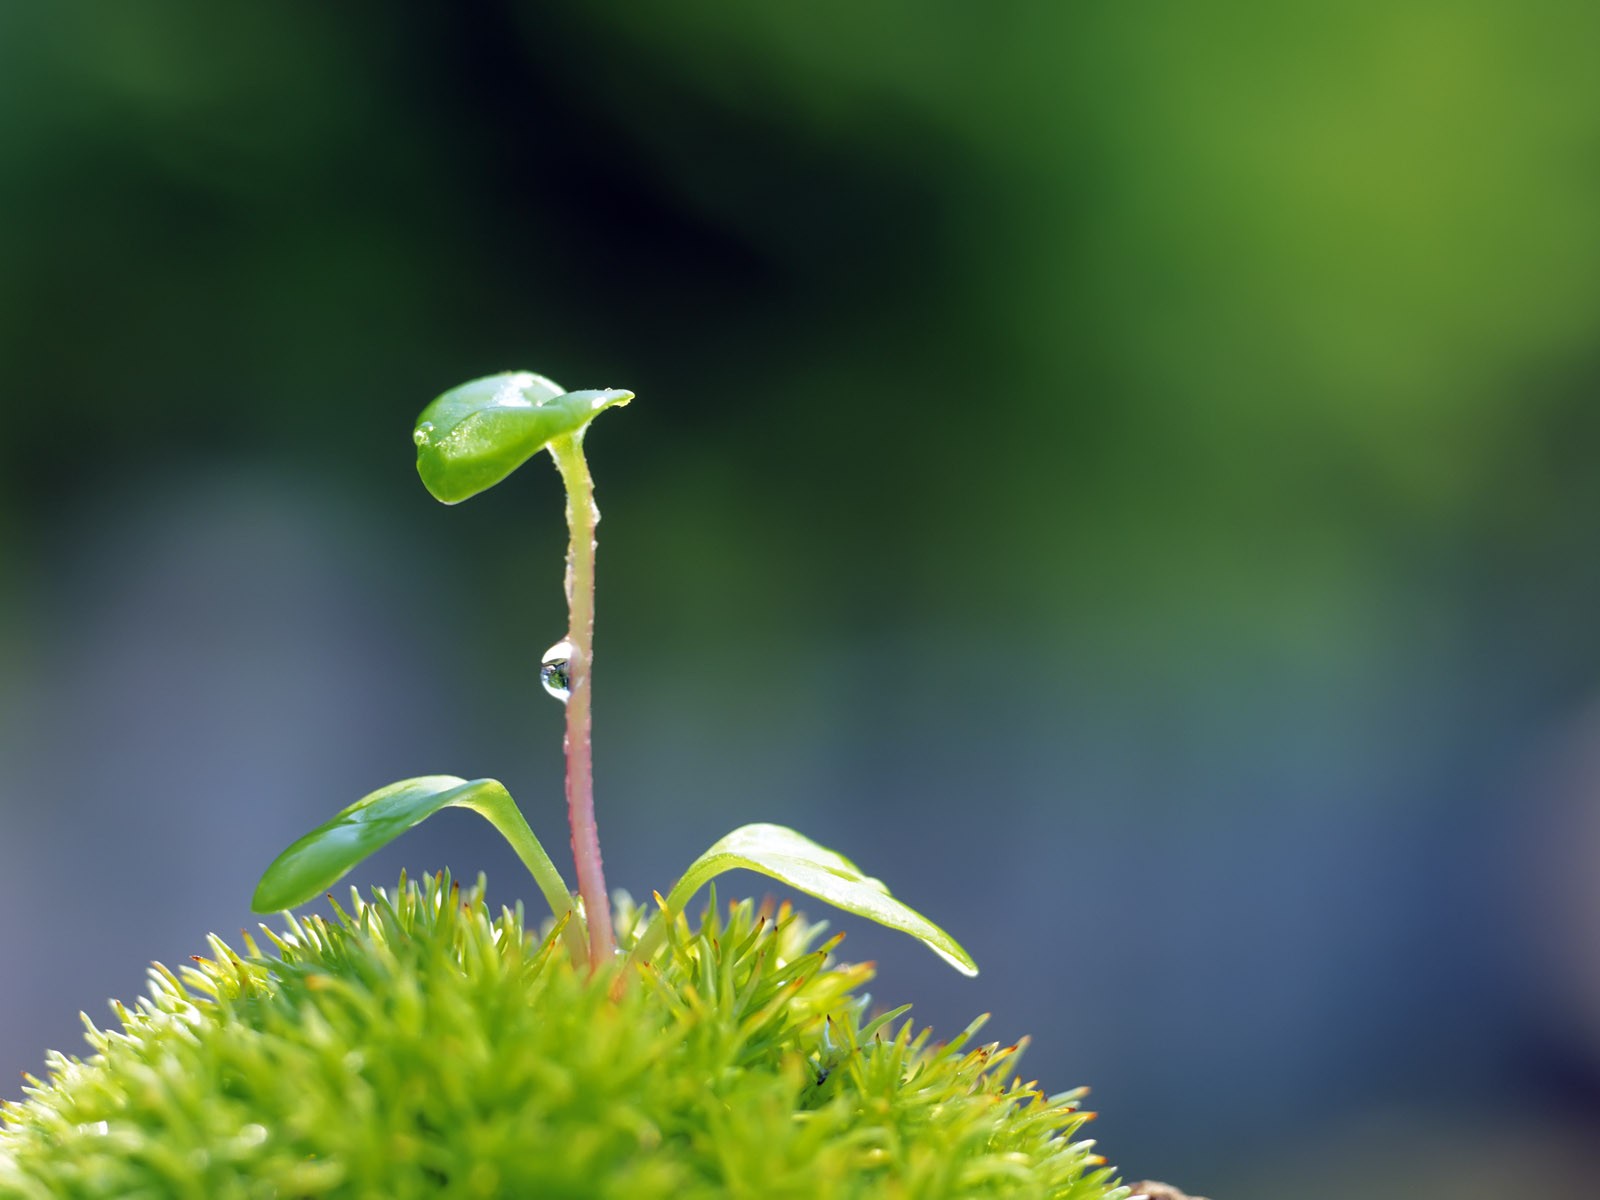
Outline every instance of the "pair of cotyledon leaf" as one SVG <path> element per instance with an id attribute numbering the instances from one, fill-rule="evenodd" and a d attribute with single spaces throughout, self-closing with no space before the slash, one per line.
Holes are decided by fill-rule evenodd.
<path id="1" fill-rule="evenodd" d="M 300 905 L 323 893 L 363 859 L 441 809 L 456 806 L 478 812 L 500 831 L 528 868 L 558 918 L 568 918 L 566 936 L 576 958 L 583 956 L 582 914 L 576 911 L 572 893 L 505 788 L 495 780 L 438 775 L 402 780 L 367 795 L 292 844 L 272 862 L 258 885 L 252 903 L 257 912 L 272 912 Z M 600 411 L 632 400 L 631 392 L 612 390 L 566 392 L 545 377 L 517 371 L 476 380 L 444 393 L 422 412 L 414 433 L 419 474 L 432 495 L 446 503 L 456 503 L 495 485 L 556 439 L 578 436 Z M 952 937 L 891 895 L 882 882 L 865 874 L 854 863 L 786 827 L 754 823 L 732 831 L 694 861 L 665 899 L 662 912 L 633 945 L 631 958 L 644 961 L 659 945 L 667 922 L 683 912 L 694 895 L 714 877 L 733 868 L 760 872 L 841 909 L 914 936 L 964 974 L 977 974 L 973 960 Z"/>

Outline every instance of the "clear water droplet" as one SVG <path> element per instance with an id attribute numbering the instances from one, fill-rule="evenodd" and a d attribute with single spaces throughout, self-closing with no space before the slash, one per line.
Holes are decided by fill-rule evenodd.
<path id="1" fill-rule="evenodd" d="M 540 671 L 540 680 L 546 691 L 564 704 L 569 700 L 571 692 L 570 661 L 575 649 L 569 640 L 563 639 L 550 647 L 543 656 Z"/>
<path id="2" fill-rule="evenodd" d="M 423 446 L 429 443 L 431 435 L 435 428 L 432 422 L 423 422 L 413 431 L 413 440 L 416 445 Z"/>

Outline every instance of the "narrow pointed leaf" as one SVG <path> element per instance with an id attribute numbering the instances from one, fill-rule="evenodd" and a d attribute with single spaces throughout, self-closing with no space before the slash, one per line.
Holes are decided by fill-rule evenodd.
<path id="1" fill-rule="evenodd" d="M 492 779 L 466 780 L 446 774 L 405 779 L 370 793 L 288 847 L 268 866 L 253 895 L 252 908 L 262 914 L 293 908 L 322 894 L 358 863 L 428 817 L 447 807 L 464 807 L 480 813 L 505 835 L 533 874 L 558 916 L 572 907 L 569 891 L 502 784 Z"/>
<path id="2" fill-rule="evenodd" d="M 471 381 L 443 393 L 423 410 L 414 429 L 418 472 L 430 492 L 443 503 L 454 504 L 479 493 L 502 481 L 552 440 L 579 433 L 601 410 L 631 401 L 633 393 L 612 389 L 566 392 L 550 380 L 529 372 L 508 372 Z"/>
<path id="3" fill-rule="evenodd" d="M 715 844 L 690 866 L 666 900 L 667 919 L 683 912 L 695 893 L 710 879 L 731 869 L 746 869 L 765 874 L 850 913 L 862 916 L 917 938 L 962 973 L 976 976 L 978 968 L 970 956 L 950 935 L 892 896 L 882 882 L 864 874 L 855 864 L 789 828 L 768 824 L 753 824 L 738 828 Z"/>

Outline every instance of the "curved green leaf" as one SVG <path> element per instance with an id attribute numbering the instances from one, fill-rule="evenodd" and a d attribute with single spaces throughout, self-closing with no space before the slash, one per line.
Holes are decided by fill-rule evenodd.
<path id="1" fill-rule="evenodd" d="M 917 938 L 964 975 L 977 975 L 977 966 L 968 954 L 950 935 L 892 896 L 882 882 L 863 873 L 853 862 L 788 828 L 770 824 L 752 824 L 737 829 L 713 845 L 689 867 L 664 903 L 668 920 L 683 912 L 695 893 L 712 878 L 731 869 L 746 869 L 765 874 L 850 913 L 862 916 Z M 657 940 L 647 933 L 633 953 L 636 958 L 647 957 Z"/>
<path id="2" fill-rule="evenodd" d="M 417 824 L 446 807 L 465 807 L 485 817 L 505 836 L 534 877 L 558 917 L 573 907 L 570 892 L 503 785 L 492 779 L 465 780 L 448 774 L 405 779 L 370 793 L 288 847 L 268 867 L 252 896 L 252 909 L 261 914 L 292 908 L 322 894 L 359 862 Z M 575 934 L 581 945 L 582 932 Z"/>
<path id="3" fill-rule="evenodd" d="M 529 372 L 509 372 L 474 380 L 443 393 L 422 411 L 414 431 L 418 472 L 429 491 L 445 504 L 458 503 L 499 483 L 554 439 L 579 433 L 601 410 L 630 401 L 634 393 L 612 389 L 566 392 L 549 379 Z"/>

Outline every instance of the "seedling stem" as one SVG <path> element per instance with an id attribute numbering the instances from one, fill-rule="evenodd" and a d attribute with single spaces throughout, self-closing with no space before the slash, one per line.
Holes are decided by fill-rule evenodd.
<path id="1" fill-rule="evenodd" d="M 566 704 L 566 789 L 571 841 L 578 884 L 588 928 L 591 970 L 613 960 L 615 942 L 594 810 L 591 737 L 591 689 L 595 575 L 596 529 L 600 514 L 594 502 L 592 481 L 582 449 L 582 431 L 551 440 L 549 448 L 566 487 L 569 540 L 565 586 L 569 610 L 568 641 L 572 649 L 569 665 L 570 694 Z"/>

